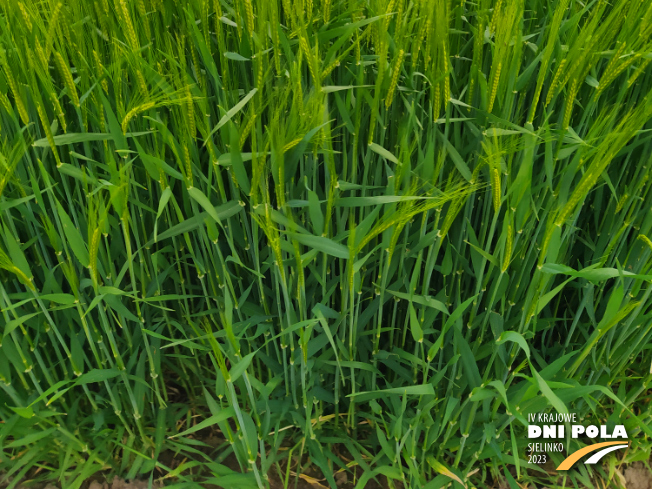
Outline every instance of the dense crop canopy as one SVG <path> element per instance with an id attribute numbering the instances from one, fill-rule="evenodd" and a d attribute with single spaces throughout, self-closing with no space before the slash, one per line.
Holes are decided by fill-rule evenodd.
<path id="1" fill-rule="evenodd" d="M 490 486 L 496 481 L 556 480 L 525 461 L 528 413 L 564 412 L 625 426 L 634 446 L 625 462 L 649 456 L 650 382 L 652 215 L 650 118 L 652 114 L 652 3 L 647 1 L 427 0 L 5 0 L 0 7 L 0 466 L 16 484 L 22 476 L 56 481 L 75 489 L 96 472 L 173 480 L 184 488 L 194 479 L 227 487 L 265 487 L 272 479 L 287 488 L 297 476 L 335 488 L 345 474 L 360 489 L 373 478 L 394 487 Z M 612 478 L 615 472 L 583 468 L 569 477 L 593 488 L 591 477 Z M 216 452 L 203 446 L 210 432 L 222 439 Z M 233 472 L 223 460 L 231 453 L 241 470 Z M 556 464 L 565 454 L 549 454 Z"/>

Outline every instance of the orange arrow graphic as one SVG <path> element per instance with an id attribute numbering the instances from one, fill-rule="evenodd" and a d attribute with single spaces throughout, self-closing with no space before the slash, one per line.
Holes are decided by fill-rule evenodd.
<path id="1" fill-rule="evenodd" d="M 578 450 L 570 455 L 558 466 L 556 470 L 567 470 L 571 468 L 574 464 L 576 462 L 585 455 L 589 453 L 593 452 L 602 448 L 614 445 L 623 444 L 625 441 L 616 441 L 612 442 L 604 442 L 590 445 Z"/>

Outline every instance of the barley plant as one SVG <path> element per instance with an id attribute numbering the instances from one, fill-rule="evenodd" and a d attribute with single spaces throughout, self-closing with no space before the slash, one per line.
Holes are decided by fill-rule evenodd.
<path id="1" fill-rule="evenodd" d="M 0 478 L 12 488 L 29 480 L 78 489 L 90 478 L 116 474 L 177 487 L 377 487 L 434 489 L 448 487 L 616 487 L 624 464 L 649 458 L 652 415 L 650 399 L 652 327 L 652 3 L 642 0 L 69 0 L 3 0 L 0 8 Z M 550 465 L 533 465 L 526 458 L 528 413 L 573 412 L 585 421 L 626 425 L 632 446 L 603 465 L 580 465 L 568 472 L 554 473 L 564 453 L 549 453 Z M 581 440 L 569 440 L 569 450 L 582 447 Z"/>

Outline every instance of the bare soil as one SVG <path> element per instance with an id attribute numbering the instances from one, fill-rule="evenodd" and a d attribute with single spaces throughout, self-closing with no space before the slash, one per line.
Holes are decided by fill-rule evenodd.
<path id="1" fill-rule="evenodd" d="M 627 467 L 624 471 L 624 476 L 626 483 L 626 489 L 652 489 L 652 475 L 642 462 L 635 462 Z"/>

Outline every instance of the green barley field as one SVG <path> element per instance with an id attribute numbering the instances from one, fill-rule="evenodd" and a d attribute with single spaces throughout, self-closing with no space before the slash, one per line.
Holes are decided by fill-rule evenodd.
<path id="1" fill-rule="evenodd" d="M 652 443 L 652 192 L 652 2 L 635 0 L 3 0 L 0 11 L 0 484 L 79 489 L 115 476 L 178 488 L 443 488 L 624 487 L 621 472 L 629 463 L 648 460 Z M 554 471 L 567 454 L 550 452 L 546 465 L 528 459 L 528 414 L 574 413 L 588 424 L 625 425 L 631 445 L 596 464 Z M 567 438 L 567 453 L 598 440 Z"/>

